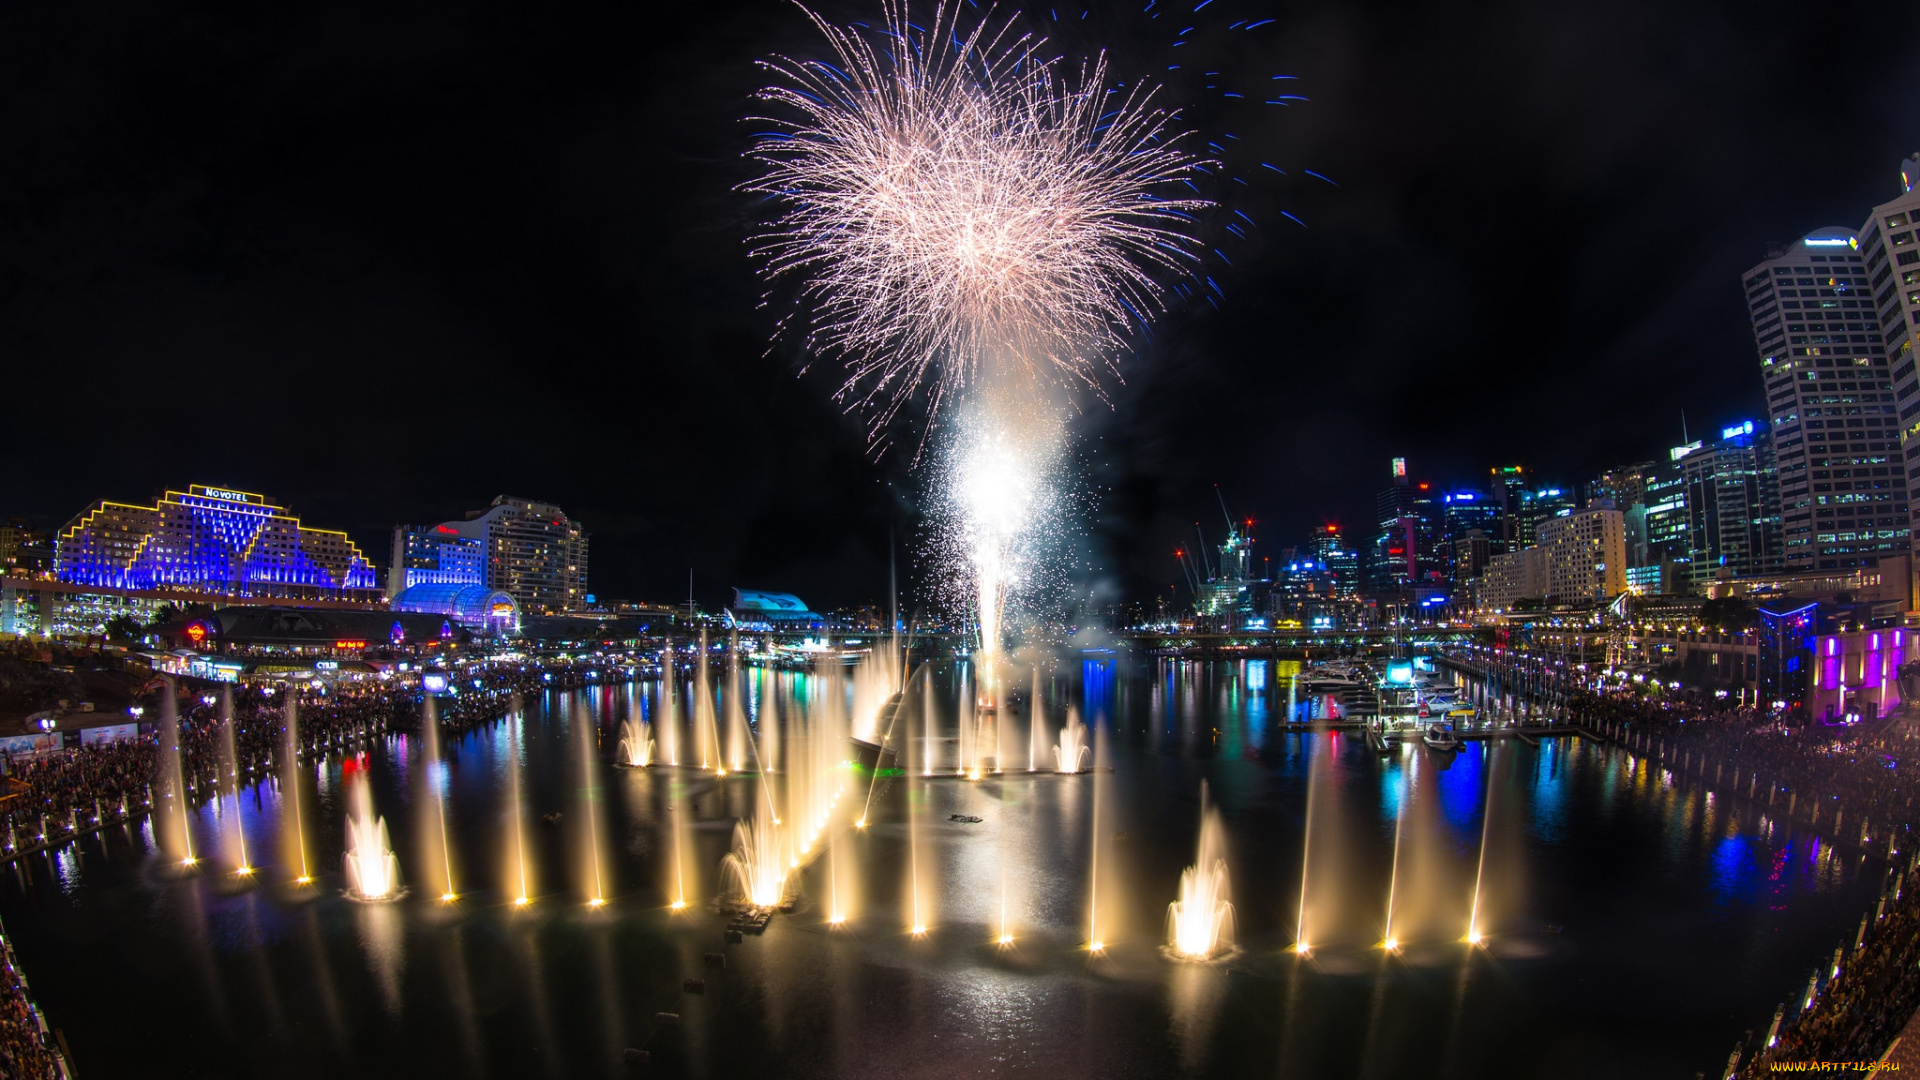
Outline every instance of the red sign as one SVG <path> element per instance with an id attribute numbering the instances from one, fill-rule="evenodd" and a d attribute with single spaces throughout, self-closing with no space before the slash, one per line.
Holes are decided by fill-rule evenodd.
<path id="1" fill-rule="evenodd" d="M 334 648 L 342 650 L 359 650 L 367 648 L 365 640 L 338 640 L 334 642 Z"/>
<path id="2" fill-rule="evenodd" d="M 204 623 L 197 622 L 189 623 L 185 630 L 186 637 L 195 645 L 202 644 L 208 635 L 208 630 Z"/>

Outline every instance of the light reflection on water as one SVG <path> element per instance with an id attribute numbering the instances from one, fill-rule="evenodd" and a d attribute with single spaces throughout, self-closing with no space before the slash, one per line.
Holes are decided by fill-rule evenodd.
<path id="1" fill-rule="evenodd" d="M 1050 672 L 1055 725 L 1071 703 L 1104 744 L 1101 959 L 1086 953 L 1093 775 L 914 780 L 934 929 L 923 941 L 902 933 L 906 847 L 899 780 L 877 797 L 874 827 L 841 835 L 835 852 L 861 890 L 846 928 L 825 927 L 823 862 L 802 877 L 800 909 L 739 946 L 726 946 L 706 901 L 734 819 L 752 812 L 759 781 L 668 770 L 610 770 L 603 778 L 613 903 L 591 913 L 569 891 L 579 878 L 563 830 L 539 818 L 574 806 L 573 695 L 549 695 L 507 720 L 448 741 L 436 763 L 406 736 L 370 747 L 375 799 L 404 862 L 417 848 L 416 769 L 444 796 L 462 899 L 442 907 L 429 886 L 390 906 L 348 903 L 334 875 L 299 891 L 271 864 L 251 888 L 223 876 L 223 822 L 236 814 L 251 852 L 267 857 L 290 801 L 271 783 L 193 819 L 209 870 L 180 881 L 155 864 L 151 826 L 114 830 L 17 867 L 0 905 L 41 1001 L 67 1032 L 82 1069 L 153 1074 L 151 1063 L 230 1053 L 285 1075 L 621 1075 L 620 1048 L 645 1045 L 660 1076 L 843 1076 L 996 1072 L 1126 1076 L 1263 1074 L 1412 1076 L 1691 1075 L 1767 1014 L 1855 924 L 1878 882 L 1878 866 L 1782 826 L 1764 826 L 1755 810 L 1585 739 L 1469 746 L 1451 759 L 1412 745 L 1382 760 L 1353 736 L 1283 731 L 1281 721 L 1323 714 L 1324 703 L 1295 689 L 1296 662 L 1162 663 L 1130 674 L 1092 660 Z M 1201 779 L 1227 818 L 1241 955 L 1226 966 L 1173 965 L 1158 953 L 1166 904 L 1192 851 Z M 338 868 L 345 811 L 337 756 L 299 771 L 315 866 Z M 509 769 L 521 770 L 535 904 L 515 912 L 501 889 Z M 819 678 L 754 670 L 745 677 L 752 726 L 785 722 L 824 692 Z M 581 692 L 609 759 L 621 720 L 660 716 L 659 686 L 647 683 Z M 1307 785 L 1321 782 L 1308 893 L 1313 954 L 1293 955 Z M 693 910 L 667 914 L 669 822 L 686 816 Z M 1491 935 L 1484 952 L 1460 944 L 1486 837 L 1479 921 Z M 1403 951 L 1376 948 L 1391 886 Z M 958 716 L 950 674 L 941 674 L 942 718 Z M 679 1028 L 658 1028 L 655 1012 L 680 1012 Z M 1406 847 L 1392 881 L 1395 823 Z M 706 994 L 684 993 L 686 978 L 706 978 Z M 1007 744 L 1025 746 L 1017 710 Z"/>

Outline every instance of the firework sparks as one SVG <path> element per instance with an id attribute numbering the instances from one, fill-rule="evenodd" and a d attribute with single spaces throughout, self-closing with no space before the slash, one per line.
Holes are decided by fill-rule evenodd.
<path id="1" fill-rule="evenodd" d="M 887 0 L 884 26 L 861 34 L 808 14 L 835 53 L 835 62 L 777 57 L 763 62 L 773 83 L 759 95 L 788 118 L 771 120 L 750 151 L 766 173 L 745 187 L 780 204 L 779 214 L 753 244 L 753 253 L 768 280 L 798 279 L 800 304 L 781 329 L 803 332 L 809 352 L 842 360 L 847 372 L 836 399 L 863 414 L 876 447 L 904 404 L 924 396 L 929 411 L 991 372 L 1043 387 L 1094 388 L 1126 349 L 1128 338 L 1164 308 L 1164 282 L 1195 265 L 1194 213 L 1209 206 L 1192 180 L 1208 163 L 1183 149 L 1177 114 L 1154 106 L 1150 88 L 1110 86 L 1104 55 L 1068 74 L 1038 40 L 990 13 L 965 26 L 957 5 L 940 4 L 928 28 L 913 23 L 904 2 Z"/>

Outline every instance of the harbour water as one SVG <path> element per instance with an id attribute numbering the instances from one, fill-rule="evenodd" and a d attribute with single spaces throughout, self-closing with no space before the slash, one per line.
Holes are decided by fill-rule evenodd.
<path id="1" fill-rule="evenodd" d="M 697 710 L 662 711 L 657 682 L 529 699 L 520 713 L 429 750 L 422 736 L 389 736 L 348 769 L 337 756 L 298 771 L 313 887 L 271 859 L 292 801 L 276 782 L 202 808 L 191 824 L 201 865 L 182 875 L 141 822 L 17 864 L 0 882 L 0 912 L 39 999 L 89 1076 L 620 1076 L 626 1047 L 646 1050 L 649 1075 L 711 1077 L 1048 1076 L 1687 1077 L 1716 1068 L 1747 1029 L 1761 1029 L 1870 907 L 1884 868 L 1590 739 L 1491 740 L 1443 754 L 1412 743 L 1381 755 L 1355 734 L 1281 731 L 1283 720 L 1326 711 L 1294 688 L 1295 664 L 1267 661 L 1117 664 L 1073 658 L 1007 682 L 1038 688 L 1055 738 L 1073 713 L 1087 726 L 1087 771 L 1057 776 L 1017 705 L 1003 711 L 1006 773 L 955 777 L 960 688 L 950 665 L 931 672 L 936 741 L 909 744 L 906 768 L 837 807 L 791 886 L 796 908 L 733 944 L 718 899 L 738 821 L 770 821 L 769 790 L 755 774 L 630 765 L 642 718 L 664 748 L 663 717 L 691 743 Z M 1168 909 L 1200 845 L 1203 782 L 1228 870 L 1233 947 L 1200 964 L 1168 954 Z M 817 676 L 749 671 L 740 708 L 759 747 L 777 724 L 782 762 L 802 753 L 794 718 L 826 706 Z M 384 819 L 401 880 L 389 903 L 350 900 L 344 873 L 348 820 Z M 239 878 L 220 862 L 223 838 L 238 832 L 260 866 Z"/>

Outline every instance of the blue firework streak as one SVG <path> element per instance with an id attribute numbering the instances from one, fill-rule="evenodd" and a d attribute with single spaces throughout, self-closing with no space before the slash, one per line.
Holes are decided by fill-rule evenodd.
<path id="1" fill-rule="evenodd" d="M 1215 205 L 1198 215 L 1194 234 L 1202 239 L 1203 274 L 1209 265 L 1225 270 L 1261 244 L 1283 238 L 1283 231 L 1265 236 L 1263 226 L 1306 227 L 1314 216 L 1307 210 L 1336 179 L 1298 159 L 1282 135 L 1295 110 L 1311 102 L 1299 78 L 1276 60 L 1285 43 L 1285 29 L 1270 0 L 1138 0 L 1134 3 L 1102 6 L 1084 20 L 1064 9 L 1033 9 L 1042 28 L 1070 52 L 1097 41 L 1111 49 L 1114 70 L 1151 74 L 1207 149 L 1209 166 L 1191 177 L 1192 193 Z M 1222 295 L 1217 287 L 1206 291 L 1216 298 Z"/>

